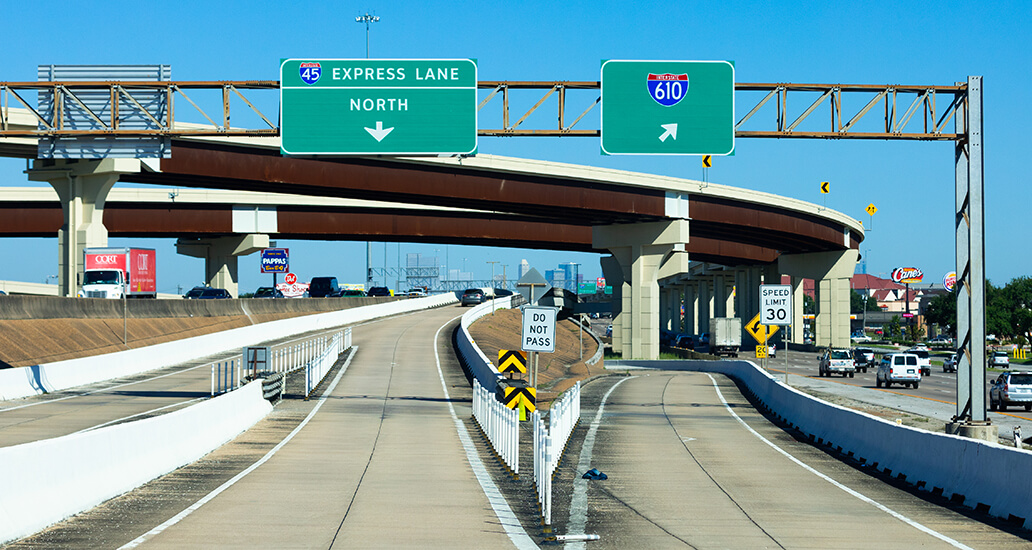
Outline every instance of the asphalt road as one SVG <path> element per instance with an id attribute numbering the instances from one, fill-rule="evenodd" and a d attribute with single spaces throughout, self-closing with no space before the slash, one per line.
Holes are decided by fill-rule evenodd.
<path id="1" fill-rule="evenodd" d="M 658 371 L 624 378 L 612 377 L 590 385 L 592 398 L 617 385 L 605 402 L 590 458 L 577 456 L 574 464 L 589 464 L 609 475 L 606 481 L 578 481 L 587 487 L 587 512 L 581 521 L 572 506 L 569 521 L 561 527 L 571 534 L 598 534 L 600 541 L 588 543 L 591 548 L 918 548 L 1027 548 L 1030 542 L 1005 530 L 974 521 L 957 511 L 932 503 L 844 463 L 775 426 L 753 409 L 728 378 L 700 373 L 671 373 Z M 585 424 L 597 416 L 594 406 L 584 412 Z"/>

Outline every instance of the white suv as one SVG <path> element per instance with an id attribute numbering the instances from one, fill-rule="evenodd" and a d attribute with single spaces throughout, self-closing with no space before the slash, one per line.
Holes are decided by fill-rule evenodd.
<path id="1" fill-rule="evenodd" d="M 880 387 L 884 384 L 887 389 L 894 383 L 918 388 L 921 378 L 919 359 L 916 355 L 909 353 L 885 354 L 880 361 L 876 377 L 876 387 Z"/>
<path id="2" fill-rule="evenodd" d="M 996 351 L 992 352 L 989 358 L 989 367 L 1008 368 L 1009 366 L 1009 358 L 1006 352 Z"/>
<path id="3" fill-rule="evenodd" d="M 1005 372 L 994 381 L 989 391 L 989 406 L 990 410 L 1006 411 L 1009 405 L 1023 405 L 1026 411 L 1032 410 L 1032 372 Z"/>

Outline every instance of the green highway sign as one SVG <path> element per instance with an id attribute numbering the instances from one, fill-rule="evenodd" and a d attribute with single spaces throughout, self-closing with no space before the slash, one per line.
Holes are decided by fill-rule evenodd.
<path id="1" fill-rule="evenodd" d="M 609 60 L 602 63 L 601 78 L 601 147 L 604 154 L 617 155 L 728 155 L 734 151 L 734 66 L 728 61 L 651 61 Z"/>
<path id="2" fill-rule="evenodd" d="M 288 59 L 281 62 L 280 73 L 281 93 L 280 106 L 281 152 L 287 155 L 438 155 L 475 153 L 477 146 L 477 65 L 471 59 Z"/>

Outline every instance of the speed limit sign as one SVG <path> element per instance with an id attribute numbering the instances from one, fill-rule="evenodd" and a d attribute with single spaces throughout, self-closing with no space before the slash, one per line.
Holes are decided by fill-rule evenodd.
<path id="1" fill-rule="evenodd" d="M 763 325 L 771 325 L 790 326 L 792 321 L 792 294 L 791 285 L 759 285 L 761 306 L 759 323 Z"/>

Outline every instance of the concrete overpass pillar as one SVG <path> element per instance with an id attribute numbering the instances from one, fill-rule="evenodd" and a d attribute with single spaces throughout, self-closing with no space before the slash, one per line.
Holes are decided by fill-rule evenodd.
<path id="1" fill-rule="evenodd" d="M 853 275 L 858 257 L 858 251 L 854 249 L 794 255 L 782 255 L 778 261 L 779 272 L 801 277 L 814 279 L 817 293 L 817 311 L 815 344 L 819 346 L 848 347 L 850 343 L 849 300 L 850 293 L 849 280 Z"/>
<path id="2" fill-rule="evenodd" d="M 684 300 L 684 332 L 690 335 L 697 334 L 700 332 L 697 328 L 696 318 L 698 310 L 698 305 L 696 288 L 696 284 L 683 284 Z"/>
<path id="3" fill-rule="evenodd" d="M 681 310 L 683 302 L 680 285 L 670 285 L 667 287 L 670 294 L 669 308 L 670 328 L 668 329 L 681 334 L 683 325 L 682 320 Z"/>
<path id="4" fill-rule="evenodd" d="M 208 285 L 217 288 L 224 288 L 235 298 L 239 296 L 237 283 L 238 277 L 237 256 L 251 254 L 269 246 L 269 236 L 265 234 L 249 234 L 240 236 L 232 236 L 191 240 L 179 239 L 176 244 L 177 252 L 184 255 L 205 259 L 205 280 Z"/>
<path id="5" fill-rule="evenodd" d="M 62 205 L 64 222 L 58 233 L 58 281 L 59 295 L 71 297 L 76 296 L 80 285 L 85 248 L 108 246 L 108 232 L 103 223 L 104 206 L 109 192 L 122 174 L 140 172 L 141 162 L 136 159 L 118 159 L 110 158 L 94 161 L 60 160 L 35 160 L 32 168 L 27 172 L 29 181 L 41 181 L 49 183 L 56 190 Z"/>
<path id="6" fill-rule="evenodd" d="M 685 256 L 683 244 L 688 241 L 688 220 L 677 220 L 623 225 L 597 226 L 593 228 L 593 247 L 609 249 L 617 261 L 625 278 L 622 284 L 622 302 L 621 321 L 623 336 L 620 350 L 624 358 L 656 359 L 659 355 L 659 286 L 660 271 L 665 260 L 678 256 Z"/>
<path id="7" fill-rule="evenodd" d="M 621 315 L 622 311 L 623 281 L 623 272 L 619 261 L 613 256 L 607 256 L 600 259 L 601 268 L 607 285 L 612 287 L 611 307 L 612 315 L 612 348 L 614 351 L 622 349 L 624 340 L 622 328 L 623 315 Z"/>
<path id="8" fill-rule="evenodd" d="M 714 304 L 713 309 L 713 317 L 727 317 L 727 289 L 725 285 L 725 277 L 722 275 L 718 275 L 713 278 L 713 300 Z"/>
<path id="9" fill-rule="evenodd" d="M 672 294 L 669 287 L 663 286 L 659 288 L 660 296 L 660 326 L 662 330 L 670 331 L 672 326 L 671 308 Z"/>
<path id="10" fill-rule="evenodd" d="M 790 277 L 792 289 L 792 311 L 793 315 L 792 324 L 792 337 L 791 342 L 797 344 L 803 344 L 805 339 L 804 322 L 804 277 Z"/>

